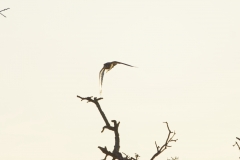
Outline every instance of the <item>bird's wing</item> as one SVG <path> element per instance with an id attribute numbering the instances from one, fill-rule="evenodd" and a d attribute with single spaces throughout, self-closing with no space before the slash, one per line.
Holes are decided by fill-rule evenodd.
<path id="1" fill-rule="evenodd" d="M 105 68 L 104 67 L 100 70 L 99 75 L 99 79 L 100 87 L 100 91 L 101 93 L 103 80 Z"/>
<path id="2" fill-rule="evenodd" d="M 113 61 L 113 63 L 126 65 L 131 67 L 135 67 L 134 66 L 124 63 L 116 61 Z"/>

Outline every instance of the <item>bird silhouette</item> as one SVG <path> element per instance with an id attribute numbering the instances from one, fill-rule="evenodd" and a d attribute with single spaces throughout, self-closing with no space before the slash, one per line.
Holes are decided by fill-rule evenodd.
<path id="1" fill-rule="evenodd" d="M 106 73 L 111 70 L 114 66 L 118 64 L 122 64 L 130 67 L 134 67 L 134 66 L 120 62 L 116 61 L 112 61 L 114 62 L 108 62 L 104 64 L 102 69 L 100 70 L 99 74 L 100 88 L 100 95 L 102 92 L 102 86 L 104 74 L 105 70 L 106 72 Z"/>

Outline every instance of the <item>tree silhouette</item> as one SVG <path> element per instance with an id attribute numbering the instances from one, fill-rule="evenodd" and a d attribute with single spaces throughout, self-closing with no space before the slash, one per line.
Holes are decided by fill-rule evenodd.
<path id="1" fill-rule="evenodd" d="M 95 98 L 90 97 L 86 97 L 76 96 L 81 99 L 81 101 L 85 100 L 88 102 L 94 103 L 98 109 L 105 123 L 105 126 L 103 127 L 101 132 L 102 132 L 106 129 L 113 131 L 115 135 L 115 143 L 114 148 L 112 152 L 108 150 L 106 146 L 104 147 L 98 146 L 99 149 L 105 154 L 105 158 L 102 160 L 106 160 L 108 156 L 112 157 L 113 160 L 117 159 L 120 160 L 138 160 L 140 156 L 137 154 L 135 154 L 135 157 L 128 156 L 128 155 L 123 152 L 121 154 L 120 149 L 120 141 L 118 129 L 120 124 L 120 122 L 115 121 L 117 120 L 112 120 L 113 125 L 110 125 L 110 124 L 107 118 L 102 110 L 100 105 L 98 101 L 102 100 L 104 98 L 100 98 L 94 97 Z M 153 160 L 164 151 L 169 147 L 171 147 L 169 144 L 172 142 L 176 142 L 177 140 L 178 139 L 173 139 L 176 133 L 171 131 L 167 122 L 164 122 L 167 126 L 169 132 L 167 138 L 165 142 L 161 147 L 157 145 L 156 141 L 155 143 L 157 151 L 152 157 L 150 160 Z"/>

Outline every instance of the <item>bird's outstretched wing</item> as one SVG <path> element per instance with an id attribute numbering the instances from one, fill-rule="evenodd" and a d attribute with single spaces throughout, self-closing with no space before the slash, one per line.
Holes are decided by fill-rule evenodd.
<path id="1" fill-rule="evenodd" d="M 130 67 L 136 67 L 125 63 L 124 63 L 116 61 L 111 62 L 113 63 L 126 65 Z"/>
<path id="2" fill-rule="evenodd" d="M 105 69 L 104 67 L 100 70 L 99 75 L 100 89 L 100 94 L 102 91 L 102 86 L 103 80 Z"/>
<path id="3" fill-rule="evenodd" d="M 103 79 L 105 71 L 106 71 L 106 72 L 111 70 L 114 66 L 118 64 L 122 64 L 130 67 L 136 67 L 125 63 L 124 63 L 116 61 L 112 61 L 114 62 L 109 62 L 105 63 L 102 69 L 100 70 L 99 75 L 100 90 L 100 95 L 102 91 L 102 87 Z"/>

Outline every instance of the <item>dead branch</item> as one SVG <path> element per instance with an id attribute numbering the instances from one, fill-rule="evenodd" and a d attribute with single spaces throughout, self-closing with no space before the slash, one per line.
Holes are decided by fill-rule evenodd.
<path id="1" fill-rule="evenodd" d="M 240 147 L 238 143 L 239 142 L 234 142 L 236 143 L 232 146 L 236 146 L 237 144 L 237 146 L 240 151 Z M 240 138 L 236 137 L 236 139 L 240 140 Z"/>
<path id="2" fill-rule="evenodd" d="M 131 157 L 126 154 L 122 152 L 125 156 L 124 158 L 120 152 L 120 141 L 119 134 L 118 130 L 120 122 L 116 123 L 118 122 L 116 120 L 112 120 L 113 125 L 112 127 L 107 119 L 107 118 L 102 110 L 100 105 L 98 101 L 104 98 L 100 98 L 94 97 L 95 98 L 90 97 L 86 97 L 76 96 L 81 99 L 81 101 L 85 100 L 88 102 L 94 103 L 98 109 L 105 123 L 105 126 L 103 127 L 101 132 L 102 132 L 106 129 L 113 131 L 115 135 L 115 144 L 114 148 L 112 152 L 108 150 L 106 146 L 104 148 L 99 146 L 98 148 L 105 154 L 105 158 L 102 160 L 106 160 L 108 156 L 111 156 L 113 160 L 117 160 L 115 159 L 122 160 L 138 160 L 140 156 L 139 155 L 135 153 L 135 158 L 133 157 Z M 177 140 L 178 139 L 174 140 L 173 137 L 174 137 L 176 133 L 171 132 L 167 122 L 163 122 L 167 124 L 167 126 L 169 133 L 166 140 L 165 144 L 161 147 L 158 146 L 156 142 L 155 143 L 157 149 L 157 153 L 153 155 L 154 156 L 150 159 L 152 160 L 169 147 L 169 143 L 173 141 L 176 142 Z"/>
<path id="3" fill-rule="evenodd" d="M 240 151 L 240 147 L 238 143 L 236 141 L 235 144 L 233 146 L 237 145 L 237 146 Z"/>
<path id="4" fill-rule="evenodd" d="M 240 146 L 237 141 L 236 143 L 235 141 L 235 145 L 234 143 L 233 147 L 236 146 L 237 146 L 240 151 Z M 240 138 L 236 137 L 236 140 L 237 138 L 240 142 Z M 239 156 L 239 158 L 240 158 L 240 157 Z"/>
<path id="5" fill-rule="evenodd" d="M 120 148 L 120 140 L 119 136 L 118 129 L 120 122 L 116 123 L 118 122 L 115 120 L 110 121 L 113 122 L 113 126 L 111 126 L 104 113 L 101 108 L 100 103 L 99 105 L 98 101 L 104 98 L 99 98 L 93 97 L 95 98 L 90 97 L 86 97 L 86 98 L 80 96 L 76 96 L 82 100 L 87 100 L 87 102 L 91 102 L 95 104 L 99 111 L 106 125 L 103 128 L 101 132 L 105 131 L 104 130 L 104 129 L 108 129 L 114 132 L 115 136 L 115 143 L 114 150 L 112 152 L 108 151 L 106 147 L 105 148 L 101 147 L 97 147 L 106 155 L 105 160 L 107 156 L 111 156 L 114 160 L 115 159 L 123 160 L 122 154 L 119 152 Z"/>
<path id="6" fill-rule="evenodd" d="M 237 146 L 240 151 L 240 147 L 238 143 L 238 142 L 234 142 L 236 143 L 232 146 Z M 240 138 L 236 137 L 236 139 L 240 140 Z"/>
<path id="7" fill-rule="evenodd" d="M 87 100 L 87 103 L 90 102 L 94 103 L 98 109 L 106 124 L 106 126 L 110 126 L 110 125 L 104 113 L 101 108 L 99 103 L 98 102 L 98 101 L 104 98 L 96 98 L 95 96 L 93 100 L 92 97 L 87 97 L 85 98 L 80 96 L 76 96 L 82 100 L 80 101 Z"/>
<path id="8" fill-rule="evenodd" d="M 0 14 L 6 18 L 7 17 L 3 14 L 1 12 L 7 10 L 11 8 L 7 8 L 0 11 Z"/>
<path id="9" fill-rule="evenodd" d="M 169 160 L 178 160 L 180 158 L 176 157 L 173 157 L 175 158 L 171 157 L 171 159 L 166 159 Z"/>
<path id="10" fill-rule="evenodd" d="M 127 157 L 123 157 L 127 160 L 138 160 L 138 158 L 140 157 L 136 152 L 135 154 L 135 158 L 129 156 L 123 152 L 122 153 Z"/>
<path id="11" fill-rule="evenodd" d="M 163 122 L 166 123 L 169 133 L 168 134 L 165 144 L 164 143 L 161 147 L 157 145 L 156 140 L 155 143 L 157 151 L 153 156 L 151 159 L 152 160 L 153 160 L 160 154 L 169 147 L 172 147 L 168 145 L 170 144 L 168 143 L 173 142 L 175 142 L 179 139 L 173 139 L 173 137 L 174 137 L 176 133 L 171 131 L 169 127 L 167 122 Z"/>

